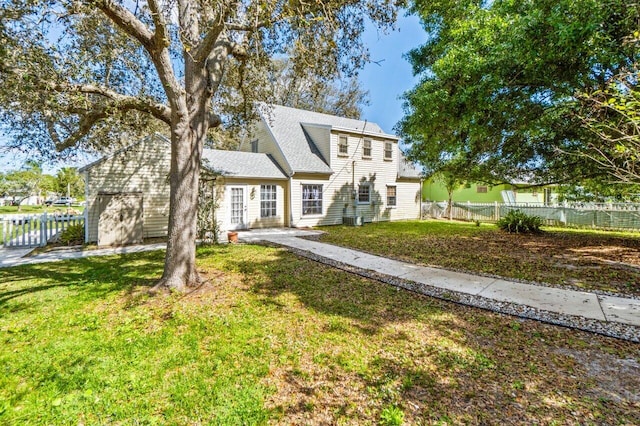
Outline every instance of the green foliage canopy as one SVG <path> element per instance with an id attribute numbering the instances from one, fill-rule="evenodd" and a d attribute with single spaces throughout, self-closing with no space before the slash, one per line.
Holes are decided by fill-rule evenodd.
<path id="1" fill-rule="evenodd" d="M 638 58 L 638 51 L 622 41 L 638 26 L 639 9 L 622 0 L 497 0 L 492 2 L 465 0 L 414 0 L 412 10 L 419 15 L 430 37 L 427 42 L 409 53 L 409 59 L 422 81 L 404 96 L 405 116 L 398 125 L 399 131 L 411 145 L 410 157 L 422 163 L 431 171 L 441 170 L 452 159 L 461 160 L 491 183 L 527 179 L 533 182 L 567 181 L 600 176 L 608 172 L 580 155 L 589 144 L 599 144 L 599 138 L 583 126 L 578 99 L 580 94 L 605 88 L 610 77 L 617 74 Z"/>
<path id="2" fill-rule="evenodd" d="M 62 167 L 57 173 L 55 178 L 56 186 L 56 192 L 60 194 L 67 194 L 67 190 L 69 192 L 69 196 L 77 198 L 84 196 L 84 180 L 75 167 Z"/>
<path id="3" fill-rule="evenodd" d="M 68 152 L 80 148 L 110 152 L 147 132 L 154 125 L 163 124 L 170 134 L 171 156 L 169 176 L 170 198 L 165 269 L 159 285 L 179 290 L 202 283 L 195 265 L 196 222 L 202 150 L 210 131 L 226 124 L 239 126 L 254 117 L 257 101 L 270 102 L 272 93 L 268 70 L 275 57 L 289 55 L 293 70 L 311 72 L 321 80 L 331 81 L 337 74 L 352 75 L 369 58 L 360 36 L 368 19 L 380 27 L 390 27 L 403 0 L 258 0 L 202 1 L 52 0 L 5 0 L 0 5 L 0 117 L 11 130 L 14 147 L 36 148 L 39 153 Z"/>
<path id="4" fill-rule="evenodd" d="M 108 1 L 48 2 L 8 0 L 0 8 L 0 116 L 10 137 L 12 147 L 56 158 L 80 148 L 92 151 L 110 152 L 152 131 L 167 131 L 178 100 L 193 89 L 189 85 L 202 77 L 211 100 L 204 109 L 210 112 L 209 128 L 214 129 L 222 123 L 230 127 L 240 127 L 253 118 L 255 101 L 292 103 L 288 96 L 281 96 L 278 77 L 286 76 L 285 80 L 299 82 L 313 93 L 312 101 L 294 104 L 309 108 L 315 101 L 331 100 L 320 108 L 355 115 L 365 96 L 350 77 L 368 60 L 368 51 L 359 38 L 367 19 L 387 29 L 392 25 L 402 0 L 322 1 L 311 2 L 246 0 L 229 2 L 203 1 L 184 8 L 189 2 L 160 2 L 152 0 L 135 3 L 120 0 Z M 358 96 L 347 105 L 337 87 Z M 203 71 L 189 66 L 189 61 L 206 66 Z M 286 58 L 285 73 L 279 58 Z"/>

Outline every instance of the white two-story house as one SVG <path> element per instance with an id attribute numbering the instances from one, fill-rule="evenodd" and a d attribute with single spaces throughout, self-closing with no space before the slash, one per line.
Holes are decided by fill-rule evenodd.
<path id="1" fill-rule="evenodd" d="M 366 121 L 345 118 L 280 106 L 266 106 L 260 109 L 261 118 L 241 145 L 240 151 L 270 154 L 288 177 L 284 203 L 287 208 L 284 225 L 296 227 L 339 224 L 351 217 L 357 217 L 366 222 L 418 218 L 420 214 L 420 174 L 404 157 L 398 147 L 398 137 L 384 132 L 377 124 Z"/>
<path id="2" fill-rule="evenodd" d="M 259 119 L 249 130 L 238 151 L 228 151 L 205 149 L 203 168 L 214 173 L 216 177 L 214 191 L 219 202 L 215 214 L 223 240 L 229 230 L 275 227 L 300 227 L 408 219 L 415 219 L 420 217 L 420 175 L 414 166 L 405 160 L 398 146 L 398 138 L 385 132 L 375 123 L 279 106 L 262 106 Z M 86 240 L 103 245 L 135 242 L 145 238 L 167 235 L 169 194 L 168 175 L 170 162 L 169 141 L 161 135 L 155 134 L 82 168 L 86 184 Z"/>

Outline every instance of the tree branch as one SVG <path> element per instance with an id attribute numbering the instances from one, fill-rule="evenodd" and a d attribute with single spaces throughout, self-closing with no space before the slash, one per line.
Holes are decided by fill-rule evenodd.
<path id="1" fill-rule="evenodd" d="M 162 13 L 156 0 L 150 0 L 149 5 L 157 31 L 154 33 L 128 10 L 110 0 L 94 0 L 94 4 L 113 22 L 127 34 L 140 42 L 150 55 L 169 100 L 177 102 L 173 107 L 180 115 L 185 107 L 180 103 L 181 95 L 183 91 L 180 84 L 175 77 L 169 52 L 170 39 Z"/>
<path id="2" fill-rule="evenodd" d="M 149 7 L 155 27 L 155 32 L 153 36 L 154 44 L 156 48 L 163 47 L 168 47 L 170 43 L 170 37 L 164 16 L 157 1 L 158 0 L 148 0 Z"/>
<path id="3" fill-rule="evenodd" d="M 111 0 L 96 0 L 90 3 L 97 7 L 111 20 L 126 33 L 137 40 L 150 52 L 153 50 L 154 35 L 152 31 L 132 13 L 125 8 L 115 3 Z"/>
<path id="4" fill-rule="evenodd" d="M 112 101 L 104 105 L 111 109 L 130 110 L 135 110 L 147 113 L 164 122 L 170 125 L 171 119 L 171 109 L 165 105 L 152 101 L 154 100 L 123 95 L 112 90 L 101 86 L 89 84 L 80 84 L 76 85 L 64 83 L 45 83 L 48 89 L 63 93 L 77 93 L 97 95 Z"/>

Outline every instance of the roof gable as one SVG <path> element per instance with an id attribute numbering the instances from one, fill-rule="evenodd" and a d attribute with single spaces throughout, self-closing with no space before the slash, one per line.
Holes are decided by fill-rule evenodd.
<path id="1" fill-rule="evenodd" d="M 87 171 L 104 162 L 130 150 L 135 147 L 143 143 L 154 142 L 162 143 L 167 145 L 167 147 L 170 147 L 170 140 L 163 135 L 158 133 L 154 133 L 142 138 L 131 144 L 119 149 L 92 162 L 78 169 L 78 172 L 81 173 Z"/>
<path id="2" fill-rule="evenodd" d="M 307 173 L 324 173 L 329 174 L 333 173 L 326 159 L 305 130 L 305 126 L 327 127 L 333 130 L 397 140 L 398 138 L 392 135 L 385 134 L 377 124 L 366 121 L 335 116 L 327 114 L 275 105 L 263 105 L 258 106 L 262 120 L 271 133 L 293 171 Z"/>

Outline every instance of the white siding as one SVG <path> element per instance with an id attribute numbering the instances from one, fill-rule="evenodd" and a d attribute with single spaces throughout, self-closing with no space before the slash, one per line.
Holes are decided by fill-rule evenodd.
<path id="1" fill-rule="evenodd" d="M 338 136 L 344 132 L 331 132 L 330 139 L 329 161 L 334 174 L 324 179 L 318 176 L 297 174 L 293 176 L 291 192 L 293 225 L 298 227 L 307 226 L 341 224 L 343 215 L 354 216 L 362 216 L 365 222 L 420 218 L 420 184 L 418 180 L 397 180 L 399 155 L 396 141 L 391 141 L 394 145 L 392 160 L 384 160 L 384 143 L 388 140 L 365 137 L 372 140 L 371 159 L 362 159 L 362 136 L 355 134 L 348 134 L 348 155 L 338 155 Z M 303 184 L 323 184 L 323 215 L 302 216 L 302 188 Z M 352 190 L 357 191 L 361 182 L 370 185 L 371 191 L 370 203 L 362 204 L 353 198 Z M 387 185 L 396 186 L 397 205 L 393 207 L 387 205 Z"/>
<path id="2" fill-rule="evenodd" d="M 320 152 L 326 162 L 330 161 L 330 157 L 331 153 L 330 148 L 330 128 L 326 126 L 303 125 L 303 127 L 307 134 L 312 140 Z"/>
<path id="3" fill-rule="evenodd" d="M 258 152 L 270 154 L 276 162 L 287 174 L 292 173 L 284 157 L 282 152 L 265 124 L 260 120 L 253 128 L 251 132 L 251 137 L 240 146 L 240 151 L 251 152 L 251 141 L 258 139 Z"/>
<path id="4" fill-rule="evenodd" d="M 169 191 L 168 174 L 170 163 L 170 150 L 168 144 L 152 136 L 140 143 L 118 153 L 93 166 L 86 171 L 87 181 L 87 206 L 88 210 L 87 241 L 97 241 L 98 225 L 98 208 L 96 198 L 99 192 L 142 192 L 143 200 L 143 237 L 147 238 L 167 235 L 167 231 L 169 208 Z"/>
<path id="5" fill-rule="evenodd" d="M 287 202 L 287 190 L 288 182 L 284 180 L 235 179 L 225 178 L 218 181 L 215 189 L 218 191 L 219 207 L 216 213 L 216 219 L 220 225 L 221 232 L 226 232 L 229 224 L 229 206 L 226 202 L 226 195 L 227 187 L 234 186 L 240 186 L 245 188 L 245 193 L 247 208 L 247 219 L 249 228 L 258 228 L 281 227 L 286 226 L 287 222 L 286 218 L 288 213 Z M 264 218 L 261 217 L 261 202 L 260 195 L 261 185 L 276 185 L 276 216 Z"/>

